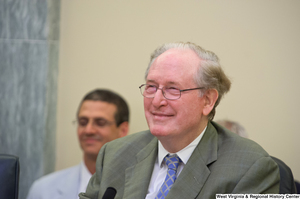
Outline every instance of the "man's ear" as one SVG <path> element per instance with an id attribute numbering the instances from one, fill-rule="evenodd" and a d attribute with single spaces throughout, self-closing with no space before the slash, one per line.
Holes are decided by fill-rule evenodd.
<path id="1" fill-rule="evenodd" d="M 118 128 L 119 128 L 119 136 L 122 137 L 126 136 L 128 134 L 129 128 L 129 124 L 126 120 L 125 122 L 121 123 Z"/>
<path id="2" fill-rule="evenodd" d="M 209 114 L 212 110 L 213 109 L 216 102 L 218 98 L 218 91 L 215 89 L 208 89 L 208 91 L 207 89 L 203 95 L 203 97 L 205 101 L 203 109 L 203 113 L 205 116 L 209 115 Z"/>

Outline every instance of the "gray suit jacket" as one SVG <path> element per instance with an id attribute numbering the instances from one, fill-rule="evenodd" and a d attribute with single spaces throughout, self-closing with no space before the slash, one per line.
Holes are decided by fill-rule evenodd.
<path id="1" fill-rule="evenodd" d="M 250 140 L 241 137 L 224 129 L 224 128 L 212 122 L 208 124 L 206 132 L 168 194 L 167 199 L 179 199 L 200 198 L 204 199 L 215 198 L 215 194 L 220 193 L 279 193 L 279 170 L 277 165 L 261 146 Z M 117 194 L 115 198 L 132 199 L 140 199 L 145 198 L 151 177 L 154 164 L 157 157 L 158 149 L 158 140 L 148 131 L 144 131 L 139 133 L 127 136 L 108 143 L 102 147 L 98 156 L 96 172 L 90 180 L 86 193 L 79 194 L 81 199 L 100 199 L 108 187 L 113 187 L 117 190 Z"/>
<path id="2" fill-rule="evenodd" d="M 78 199 L 78 192 L 80 181 L 80 176 L 81 164 L 63 170 L 48 174 L 48 175 L 42 177 L 34 182 L 30 189 L 27 199 Z"/>

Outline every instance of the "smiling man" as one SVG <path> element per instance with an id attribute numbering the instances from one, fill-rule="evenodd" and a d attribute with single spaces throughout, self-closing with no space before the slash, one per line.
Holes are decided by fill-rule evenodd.
<path id="1" fill-rule="evenodd" d="M 79 165 L 47 175 L 34 182 L 26 199 L 74 199 L 78 198 L 78 194 L 86 189 L 89 179 L 96 170 L 96 159 L 100 149 L 106 143 L 116 139 L 127 135 L 129 128 L 129 112 L 128 105 L 122 97 L 112 91 L 101 89 L 97 89 L 88 93 L 82 100 L 78 109 L 76 122 L 78 139 L 83 153 L 83 162 Z"/>
<path id="2" fill-rule="evenodd" d="M 151 57 L 145 76 L 146 82 L 139 87 L 144 99 L 144 110 L 149 130 L 134 134 L 111 142 L 102 147 L 97 159 L 96 172 L 91 179 L 85 193 L 80 194 L 80 199 L 101 199 L 111 194 L 110 198 L 131 199 L 135 198 L 160 199 L 166 198 L 173 199 L 213 199 L 217 193 L 279 193 L 279 170 L 276 164 L 264 149 L 256 143 L 230 132 L 224 128 L 212 121 L 216 112 L 216 108 L 224 94 L 229 91 L 231 83 L 220 66 L 218 58 L 214 53 L 205 50 L 193 43 L 171 43 L 162 46 L 155 50 Z"/>

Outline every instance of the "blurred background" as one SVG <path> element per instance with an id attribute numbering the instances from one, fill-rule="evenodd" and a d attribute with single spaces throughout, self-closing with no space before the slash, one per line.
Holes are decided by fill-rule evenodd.
<path id="1" fill-rule="evenodd" d="M 167 42 L 191 41 L 217 54 L 225 71 L 232 81 L 232 87 L 217 109 L 215 120 L 226 119 L 237 121 L 245 127 L 251 139 L 257 142 L 271 155 L 281 159 L 292 169 L 295 179 L 300 180 L 300 165 L 297 153 L 300 136 L 298 130 L 300 91 L 300 54 L 300 0 L 243 0 L 217 0 L 213 1 L 189 0 L 184 1 L 164 0 L 141 1 L 137 0 L 117 1 L 74 0 L 70 1 L 49 0 L 21 1 L 0 0 L 0 98 L 0 153 L 8 153 L 20 156 L 21 166 L 21 181 L 20 199 L 24 198 L 33 180 L 47 173 L 69 167 L 80 162 L 82 157 L 76 134 L 76 126 L 72 125 L 80 101 L 87 92 L 97 88 L 108 88 L 124 96 L 130 107 L 130 134 L 148 129 L 144 115 L 143 100 L 138 88 L 144 81 L 144 73 L 150 58 L 150 54 L 160 45 Z M 40 23 L 43 28 L 36 28 Z"/>

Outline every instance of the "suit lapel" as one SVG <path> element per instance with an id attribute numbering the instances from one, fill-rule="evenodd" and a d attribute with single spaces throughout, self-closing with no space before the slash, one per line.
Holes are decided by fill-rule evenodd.
<path id="1" fill-rule="evenodd" d="M 209 171 L 208 165 L 215 161 L 217 158 L 217 147 L 218 143 L 216 130 L 214 128 L 209 122 L 207 128 L 207 129 L 202 139 L 195 149 L 189 160 L 180 174 L 178 178 L 172 187 L 167 197 L 168 198 L 196 198 L 200 192 L 210 174 L 210 169 Z"/>
<path id="2" fill-rule="evenodd" d="M 136 155 L 136 158 L 137 164 L 132 167 L 127 168 L 125 172 L 125 180 L 124 199 L 129 198 L 127 199 L 138 198 L 145 198 L 147 193 L 149 184 L 151 179 L 153 169 L 155 161 L 156 161 L 158 150 L 157 144 L 158 142 L 156 137 L 154 137 L 148 145 Z"/>

